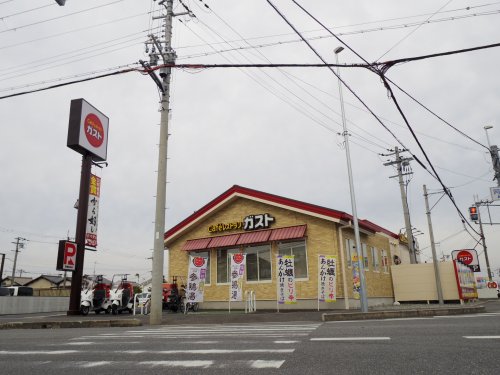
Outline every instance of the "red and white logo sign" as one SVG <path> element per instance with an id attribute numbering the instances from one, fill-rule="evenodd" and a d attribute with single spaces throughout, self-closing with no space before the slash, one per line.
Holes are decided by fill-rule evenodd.
<path id="1" fill-rule="evenodd" d="M 476 249 L 462 249 L 460 250 L 453 250 L 452 253 L 452 259 L 457 260 L 463 264 L 468 266 L 470 268 L 475 272 L 480 272 L 480 267 Z"/>
<path id="2" fill-rule="evenodd" d="M 104 138 L 104 129 L 102 124 L 98 116 L 93 113 L 89 113 L 86 117 L 84 121 L 84 125 L 85 133 L 87 139 L 92 146 L 98 148 L 103 144 Z"/>
<path id="3" fill-rule="evenodd" d="M 194 257 L 193 260 L 193 265 L 197 267 L 202 267 L 205 263 L 205 258 L 201 257 Z"/>
<path id="4" fill-rule="evenodd" d="M 63 266 L 63 270 L 70 271 L 74 271 L 76 266 L 77 243 L 67 242 L 66 242 L 64 246 Z"/>
<path id="5" fill-rule="evenodd" d="M 244 259 L 244 255 L 240 253 L 238 253 L 233 255 L 233 259 L 234 263 L 239 264 L 241 264 L 242 263 Z"/>

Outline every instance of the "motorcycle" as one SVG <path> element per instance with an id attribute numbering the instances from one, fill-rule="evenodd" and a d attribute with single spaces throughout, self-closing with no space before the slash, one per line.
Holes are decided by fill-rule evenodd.
<path id="1" fill-rule="evenodd" d="M 134 294 L 133 287 L 131 283 L 127 281 L 127 274 L 118 274 L 113 276 L 113 280 L 112 282 L 113 286 L 110 292 L 111 309 L 112 315 L 120 314 L 124 311 L 131 313 L 133 312 L 134 302 Z M 115 285 L 113 282 L 116 275 L 121 278 L 119 282 Z"/>
<path id="2" fill-rule="evenodd" d="M 177 287 L 177 284 L 172 284 L 164 283 L 162 293 L 163 296 L 162 305 L 163 310 L 171 310 L 172 312 L 176 312 L 182 308 L 182 300 Z"/>
<path id="3" fill-rule="evenodd" d="M 91 310 L 98 314 L 104 311 L 107 315 L 111 312 L 110 293 L 110 285 L 103 282 L 103 275 L 98 275 L 94 277 L 94 278 L 81 293 L 80 314 L 86 316 Z"/>

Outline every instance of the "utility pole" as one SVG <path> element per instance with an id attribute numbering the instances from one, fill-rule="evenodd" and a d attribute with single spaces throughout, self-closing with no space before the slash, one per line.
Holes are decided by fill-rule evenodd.
<path id="1" fill-rule="evenodd" d="M 0 268 L 0 286 L 2 285 L 1 282 L 1 281 L 3 278 L 3 272 L 5 259 L 5 255 L 4 253 L 0 253 L 1 257 L 2 256 Z"/>
<path id="2" fill-rule="evenodd" d="M 155 325 L 161 324 L 162 320 L 162 288 L 164 265 L 164 240 L 165 226 L 166 192 L 168 132 L 171 68 L 166 66 L 160 68 L 160 81 L 154 72 L 150 70 L 149 74 L 158 86 L 161 92 L 160 110 L 161 114 L 159 141 L 157 187 L 155 217 L 154 246 L 153 258 L 151 304 L 150 324 Z M 146 50 L 151 44 L 150 62 L 151 66 L 157 65 L 160 56 L 164 65 L 170 65 L 175 63 L 176 54 L 171 45 L 172 33 L 172 18 L 179 15 L 190 14 L 190 11 L 177 14 L 173 13 L 173 0 L 162 0 L 157 4 L 165 6 L 166 14 L 156 17 L 152 19 L 163 19 L 165 32 L 163 41 L 157 39 L 154 35 L 149 35 L 150 39 L 146 44 Z M 148 64 L 141 62 L 146 69 Z"/>
<path id="3" fill-rule="evenodd" d="M 409 165 L 409 161 L 413 160 L 413 158 L 401 158 L 399 150 L 397 146 L 395 148 L 395 152 L 384 156 L 388 156 L 395 155 L 396 159 L 397 160 L 385 163 L 384 162 L 384 166 L 392 165 L 396 164 L 397 166 L 398 176 L 391 176 L 390 178 L 398 177 L 399 181 L 402 202 L 405 222 L 406 234 L 410 256 L 410 264 L 416 264 L 417 262 L 416 255 L 414 246 L 413 235 L 411 226 L 410 217 L 407 200 L 405 185 L 403 178 L 404 175 L 410 175 L 414 172 L 403 173 L 403 167 Z"/>
<path id="4" fill-rule="evenodd" d="M 478 220 L 480 228 L 480 237 L 482 242 L 484 254 L 485 256 L 485 260 L 487 268 L 488 280 L 493 282 L 492 275 L 489 260 L 487 251 L 487 247 L 485 238 L 481 216 L 479 206 L 480 208 L 481 202 L 477 202 L 478 200 L 476 197 L 476 202 L 475 204 L 477 207 Z"/>
<path id="5" fill-rule="evenodd" d="M 20 248 L 24 248 L 24 242 L 22 242 L 27 240 L 25 238 L 17 237 L 16 240 L 17 241 L 12 243 L 16 245 L 14 260 L 12 273 L 11 286 L 13 286 L 14 282 L 16 268 L 17 258 L 19 251 Z"/>
<path id="6" fill-rule="evenodd" d="M 433 231 L 431 217 L 431 211 L 429 207 L 428 196 L 426 185 L 424 183 L 423 188 L 426 208 L 426 212 L 428 223 L 431 246 L 433 261 L 435 276 L 437 291 L 439 304 L 442 305 L 444 304 L 443 297 L 442 286 L 440 276 L 439 265 L 437 259 Z"/>

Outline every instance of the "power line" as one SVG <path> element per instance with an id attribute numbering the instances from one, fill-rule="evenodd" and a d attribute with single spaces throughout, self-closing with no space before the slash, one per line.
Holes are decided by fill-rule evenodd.
<path id="1" fill-rule="evenodd" d="M 97 24 L 75 29 L 70 30 L 54 34 L 47 36 L 26 41 L 8 45 L 0 46 L 0 50 L 5 49 L 16 47 L 27 44 L 37 42 L 44 40 L 49 39 L 82 31 L 119 22 L 146 15 L 152 12 L 147 12 L 145 13 L 141 13 L 130 16 L 125 17 L 110 21 Z"/>
<path id="2" fill-rule="evenodd" d="M 450 191 L 446 187 L 431 162 L 428 156 L 411 126 L 397 101 L 385 75 L 386 69 L 376 67 L 372 67 L 372 71 L 378 75 L 383 82 L 386 88 L 390 94 L 390 98 L 394 103 L 397 109 L 411 133 L 418 146 L 432 170 L 434 174 L 430 173 L 425 165 L 413 153 L 412 155 L 419 164 L 434 177 L 438 180 L 447 195 L 456 209 L 458 214 L 461 218 L 463 225 L 467 224 L 477 235 L 478 233 L 467 220 L 458 207 Z M 321 22 L 303 7 L 295 0 L 292 0 L 295 4 L 319 24 L 331 33 Z M 304 39 L 300 34 L 269 0 L 266 0 L 294 30 L 303 39 Z M 332 35 L 350 50 L 364 61 L 366 62 L 366 60 L 339 38 L 332 33 Z M 309 47 L 322 61 L 326 63 L 308 42 L 304 40 Z M 331 70 L 340 81 L 340 77 L 331 69 Z M 379 122 L 387 129 L 387 127 L 376 117 Z M 348 88 L 349 88 L 342 80 L 341 82 Z M 398 139 L 398 143 L 402 144 Z"/>
<path id="3" fill-rule="evenodd" d="M 27 13 L 44 8 L 51 6 L 55 6 L 57 4 L 53 1 L 50 2 L 52 3 L 45 5 L 41 6 L 36 8 L 34 8 L 19 12 L 4 16 L 0 16 L 0 20 L 4 20 L 8 18 L 13 17 L 18 15 Z M 0 4 L 1 6 L 1 2 Z"/>
<path id="4" fill-rule="evenodd" d="M 115 4 L 123 1 L 125 0 L 117 0 L 110 3 L 104 4 L 90 8 L 89 8 L 60 16 L 47 19 L 19 26 L 4 30 L 0 31 L 0 34 L 3 33 L 11 31 L 15 31 L 36 25 L 60 19 L 74 15 L 83 13 L 87 12 L 107 6 Z"/>
<path id="5" fill-rule="evenodd" d="M 417 26 L 401 39 L 397 42 L 382 55 L 377 59 L 377 61 L 379 60 L 386 55 L 400 44 L 405 40 L 408 38 L 421 27 L 425 24 L 440 11 L 453 1 L 454 0 L 449 0 L 449 1 L 432 14 L 424 21 L 423 21 L 419 24 Z"/>

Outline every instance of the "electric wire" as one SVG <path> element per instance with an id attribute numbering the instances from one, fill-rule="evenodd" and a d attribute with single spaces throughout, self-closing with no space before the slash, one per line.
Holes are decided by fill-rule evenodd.
<path id="1" fill-rule="evenodd" d="M 383 54 L 377 59 L 377 61 L 384 57 L 386 55 L 408 38 L 421 27 L 426 23 L 439 12 L 452 2 L 454 0 L 447 0 L 449 1 L 442 6 L 435 12 L 430 15 L 425 21 L 423 21 L 413 29 L 406 35 L 397 42 Z"/>
<path id="2" fill-rule="evenodd" d="M 55 2 L 51 1 L 51 3 L 46 5 L 41 6 L 23 11 L 11 14 L 4 16 L 0 16 L 0 20 L 4 20 L 18 15 L 27 13 L 44 8 L 51 6 L 55 6 L 56 4 Z"/>
<path id="3" fill-rule="evenodd" d="M 89 8 L 79 11 L 74 12 L 51 18 L 39 21 L 28 24 L 22 25 L 8 29 L 0 31 L 0 34 L 3 33 L 11 31 L 18 31 L 19 29 L 23 29 L 29 27 L 52 21 L 83 13 L 111 5 L 124 1 L 125 0 L 116 0 L 116 1 Z"/>
<path id="4" fill-rule="evenodd" d="M 432 164 L 428 156 L 407 119 L 394 95 L 393 91 L 386 78 L 383 70 L 373 69 L 374 72 L 377 73 L 382 80 L 386 88 L 390 94 L 390 98 L 394 103 L 396 107 L 424 156 L 427 162 L 431 168 L 433 173 L 430 173 L 423 163 L 414 155 L 412 155 L 419 164 L 427 171 L 436 178 L 443 188 L 449 198 L 456 209 L 458 214 L 461 218 L 463 225 L 467 224 L 476 234 L 480 235 L 467 220 L 456 204 L 455 200 L 450 191 L 446 187 Z M 295 4 L 301 8 L 317 22 L 326 29 L 324 25 L 294 0 L 292 0 Z M 343 44 L 352 51 L 352 48 L 335 36 Z M 357 53 L 353 51 L 357 56 L 361 57 Z M 271 4 L 270 0 L 266 0 Z M 362 58 L 363 61 L 367 61 Z M 273 4 L 273 8 L 275 8 Z"/>
<path id="5" fill-rule="evenodd" d="M 78 32 L 91 29 L 98 27 L 107 25 L 115 23 L 146 15 L 150 14 L 150 11 L 145 13 L 141 13 L 130 16 L 128 16 L 110 21 L 105 22 L 80 28 L 70 30 L 46 36 L 39 38 L 33 39 L 26 41 L 8 45 L 0 46 L 0 50 L 7 49 L 20 46 L 31 43 L 38 42 L 44 40 L 50 39 Z"/>
<path id="6" fill-rule="evenodd" d="M 316 101 L 324 106 L 324 107 L 333 112 L 338 116 L 341 116 L 341 114 L 333 110 L 330 105 L 326 104 L 308 90 L 301 86 L 295 81 L 282 69 L 278 68 L 278 71 L 289 81 L 299 88 L 301 92 L 304 92 Z M 212 14 L 239 37 L 249 46 L 252 46 L 245 37 L 241 34 L 232 26 L 215 11 L 206 4 L 204 4 L 205 8 L 211 11 Z M 321 114 L 329 120 L 336 123 L 340 127 L 342 127 L 340 123 L 334 119 L 320 111 L 304 100 L 303 100 L 296 95 L 290 89 L 284 88 L 289 92 L 303 102 L 310 106 L 314 110 Z M 370 144 L 380 148 L 385 149 L 386 147 L 378 144 L 356 133 L 352 132 L 354 134 L 362 140 Z M 256 49 L 256 51 L 263 59 L 269 63 L 272 62 L 262 52 Z M 361 127 L 351 122 L 351 124 L 360 129 L 364 131 Z M 280 86 L 285 87 L 281 83 Z M 370 136 L 372 135 L 367 132 Z M 199 3 L 194 3 L 197 5 Z"/>

